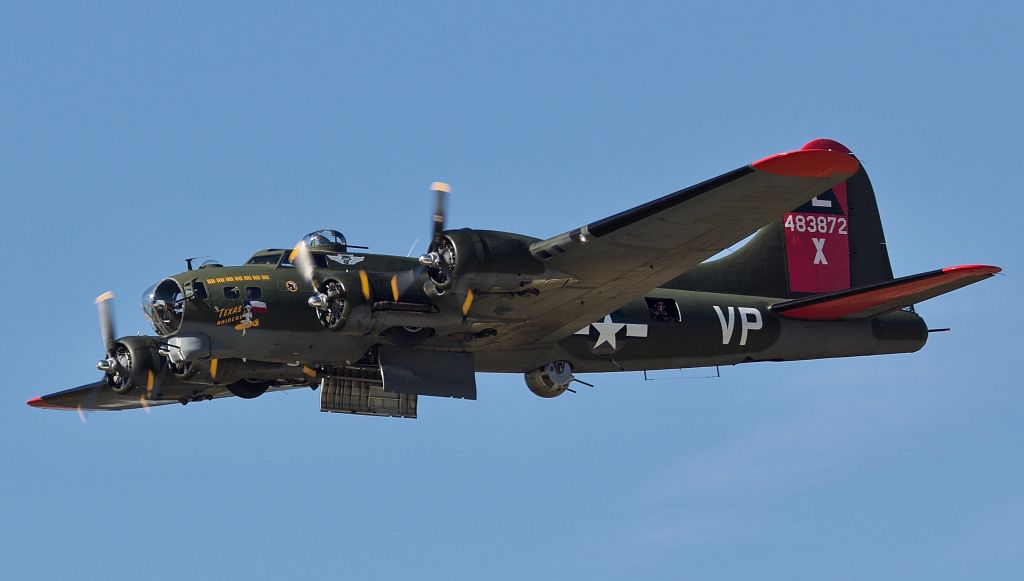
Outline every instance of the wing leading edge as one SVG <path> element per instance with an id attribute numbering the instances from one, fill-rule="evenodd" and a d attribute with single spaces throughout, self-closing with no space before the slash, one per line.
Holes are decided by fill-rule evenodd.
<path id="1" fill-rule="evenodd" d="M 137 389 L 125 394 L 116 393 L 108 387 L 106 381 L 101 381 L 33 398 L 27 401 L 27 405 L 38 408 L 77 411 L 115 411 L 144 408 L 174 403 L 182 403 L 181 397 L 171 397 L 148 399 L 143 394 L 144 390 Z M 193 399 L 185 398 L 185 402 L 230 397 L 234 396 L 225 385 L 195 385 L 196 389 L 192 394 Z M 268 392 L 296 389 L 303 386 L 289 385 L 275 386 L 269 387 Z"/>
<path id="2" fill-rule="evenodd" d="M 31 399 L 26 402 L 29 406 L 46 409 L 54 409 L 75 411 L 108 410 L 114 411 L 118 410 L 135 409 L 176 402 L 172 400 L 147 400 L 143 398 L 138 390 L 125 394 L 119 394 L 110 389 L 105 381 L 101 381 L 49 394 Z"/>
<path id="3" fill-rule="evenodd" d="M 551 288 L 516 309 L 514 316 L 528 321 L 504 330 L 491 345 L 496 349 L 512 348 L 541 341 L 557 341 L 736 243 L 778 217 L 854 174 L 860 164 L 849 152 L 818 148 L 815 140 L 800 150 L 770 156 L 703 182 L 532 245 L 531 252 L 544 263 L 549 277 L 561 277 L 567 282 L 561 287 Z"/>

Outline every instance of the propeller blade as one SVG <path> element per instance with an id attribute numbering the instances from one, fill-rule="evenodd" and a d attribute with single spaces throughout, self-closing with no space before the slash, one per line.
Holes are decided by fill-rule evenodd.
<path id="1" fill-rule="evenodd" d="M 313 287 L 314 291 L 319 292 L 319 283 L 316 277 L 316 266 L 311 251 L 304 241 L 300 241 L 293 249 L 288 257 L 289 261 L 295 265 L 302 278 Z"/>
<path id="2" fill-rule="evenodd" d="M 433 182 L 431 185 L 431 191 L 435 192 L 435 211 L 433 217 L 433 229 L 431 242 L 429 248 L 430 253 L 435 251 L 441 242 L 442 236 L 446 221 L 446 213 L 447 197 L 451 190 L 449 184 L 442 182 Z"/>
<path id="3" fill-rule="evenodd" d="M 145 410 L 148 416 L 150 412 L 150 406 L 149 402 L 160 399 L 162 386 L 171 373 L 171 369 L 167 361 L 164 360 L 163 356 L 158 355 L 156 361 L 157 371 L 149 370 L 147 372 L 146 385 L 137 387 L 141 390 L 139 397 L 140 404 Z"/>
<path id="4" fill-rule="evenodd" d="M 98 397 L 103 389 L 107 388 L 107 385 L 105 381 L 94 383 L 84 399 L 84 411 L 83 408 L 83 404 L 79 404 L 77 407 L 78 414 L 83 424 L 86 423 L 85 414 L 85 410 L 91 410 L 95 408 L 95 404 Z"/>
<path id="5" fill-rule="evenodd" d="M 413 287 L 416 282 L 425 271 L 426 267 L 420 264 L 413 268 L 395 273 L 391 279 L 391 289 L 394 300 L 398 301 Z"/>
<path id="6" fill-rule="evenodd" d="M 107 356 L 109 357 L 112 353 L 115 337 L 115 333 L 112 309 L 113 292 L 107 291 L 102 294 L 95 299 L 98 313 L 101 336 Z"/>

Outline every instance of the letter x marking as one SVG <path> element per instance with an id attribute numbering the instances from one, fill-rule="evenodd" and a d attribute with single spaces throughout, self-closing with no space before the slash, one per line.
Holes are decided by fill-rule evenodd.
<path id="1" fill-rule="evenodd" d="M 817 264 L 828 265 L 828 263 L 826 259 L 823 251 L 826 239 L 822 238 L 811 238 L 815 248 L 816 252 L 813 262 L 816 266 Z"/>

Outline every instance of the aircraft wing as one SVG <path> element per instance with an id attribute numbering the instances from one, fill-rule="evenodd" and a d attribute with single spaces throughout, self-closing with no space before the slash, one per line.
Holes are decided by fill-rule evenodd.
<path id="1" fill-rule="evenodd" d="M 74 411 L 114 411 L 143 408 L 181 402 L 174 396 L 170 396 L 165 399 L 145 399 L 142 394 L 144 390 L 136 389 L 126 394 L 119 394 L 110 389 L 104 380 L 97 382 L 33 398 L 26 403 L 33 407 Z M 193 385 L 192 388 L 200 390 L 203 397 L 213 399 L 233 396 L 224 385 Z M 280 391 L 300 386 L 272 386 L 268 391 Z"/>
<path id="2" fill-rule="evenodd" d="M 855 174 L 860 163 L 849 153 L 823 149 L 801 149 L 764 158 L 706 181 L 532 245 L 531 252 L 545 264 L 548 280 L 540 295 L 518 302 L 512 315 L 528 322 L 501 330 L 488 347 L 500 349 L 519 347 L 533 343 L 559 340 L 655 288 L 741 240 L 788 211 Z M 487 297 L 478 297 L 478 303 L 487 302 Z"/>
<path id="3" fill-rule="evenodd" d="M 139 390 L 126 394 L 119 394 L 110 389 L 105 380 L 49 394 L 31 399 L 27 402 L 30 406 L 49 409 L 84 410 L 116 410 L 133 409 L 176 402 L 172 401 L 147 401 L 141 398 Z"/>

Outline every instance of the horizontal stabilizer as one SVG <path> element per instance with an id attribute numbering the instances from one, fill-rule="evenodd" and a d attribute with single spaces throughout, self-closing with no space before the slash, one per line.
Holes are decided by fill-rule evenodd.
<path id="1" fill-rule="evenodd" d="M 939 270 L 913 275 L 875 284 L 782 302 L 772 306 L 771 310 L 781 317 L 804 320 L 831 320 L 869 318 L 887 311 L 918 303 L 990 277 L 1002 270 L 998 267 L 983 265 L 964 265 L 944 268 Z"/>

